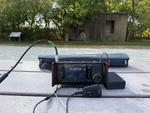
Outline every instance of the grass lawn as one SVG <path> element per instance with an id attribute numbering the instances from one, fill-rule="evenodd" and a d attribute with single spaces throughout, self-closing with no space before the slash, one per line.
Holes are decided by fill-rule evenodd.
<path id="1" fill-rule="evenodd" d="M 76 41 L 62 42 L 64 41 L 60 42 L 54 42 L 60 47 L 72 47 L 87 48 L 150 48 L 150 40 L 132 40 L 134 41 L 122 42 L 86 42 Z M 31 44 L 33 42 L 18 42 L 14 41 L 12 42 L 0 41 L 0 45 L 10 45 L 23 46 L 27 46 Z M 50 47 L 46 44 L 40 44 L 37 46 L 41 46 L 48 47 L 46 46 Z"/>

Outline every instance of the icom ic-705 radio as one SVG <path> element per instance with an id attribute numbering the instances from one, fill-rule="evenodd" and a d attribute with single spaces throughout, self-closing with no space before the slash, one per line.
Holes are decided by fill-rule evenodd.
<path id="1" fill-rule="evenodd" d="M 54 62 L 52 66 L 52 84 L 53 86 L 57 84 L 74 85 L 78 85 L 85 84 L 85 85 L 98 83 L 102 83 L 107 75 L 108 73 L 108 67 L 106 63 L 94 62 Z"/>

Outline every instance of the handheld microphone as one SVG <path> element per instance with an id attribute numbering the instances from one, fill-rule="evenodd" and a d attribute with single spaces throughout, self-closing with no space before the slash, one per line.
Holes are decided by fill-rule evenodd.
<path id="1" fill-rule="evenodd" d="M 102 95 L 102 93 L 101 88 L 99 84 L 93 84 L 95 85 L 90 85 L 83 88 L 82 91 L 82 95 L 85 97 L 101 97 Z"/>

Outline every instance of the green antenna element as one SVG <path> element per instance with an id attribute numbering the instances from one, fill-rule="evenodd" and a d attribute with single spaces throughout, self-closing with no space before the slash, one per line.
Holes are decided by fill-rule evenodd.
<path id="1" fill-rule="evenodd" d="M 48 39 L 48 44 L 53 45 L 51 46 L 57 47 L 57 45 L 53 42 L 49 40 Z"/>

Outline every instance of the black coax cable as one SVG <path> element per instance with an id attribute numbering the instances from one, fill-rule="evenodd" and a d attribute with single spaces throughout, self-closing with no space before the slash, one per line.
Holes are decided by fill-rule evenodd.
<path id="1" fill-rule="evenodd" d="M 60 87 L 59 89 L 58 87 L 57 85 L 56 89 L 53 94 L 48 96 L 42 100 L 40 101 L 34 106 L 33 111 L 32 113 L 35 113 L 35 111 L 39 104 L 41 104 L 41 103 L 50 99 L 51 99 L 50 101 L 50 103 L 53 97 L 54 97 L 58 90 L 62 88 Z"/>
<path id="2" fill-rule="evenodd" d="M 51 41 L 43 39 L 44 40 L 38 40 L 29 46 L 26 50 L 21 56 L 14 66 L 6 73 L 3 74 L 0 78 L 0 83 L 8 77 L 8 76 L 16 67 L 25 55 L 33 46 L 41 42 L 47 42 L 52 45 L 54 46 L 56 52 L 56 56 L 58 56 L 58 51 L 56 45 Z"/>

